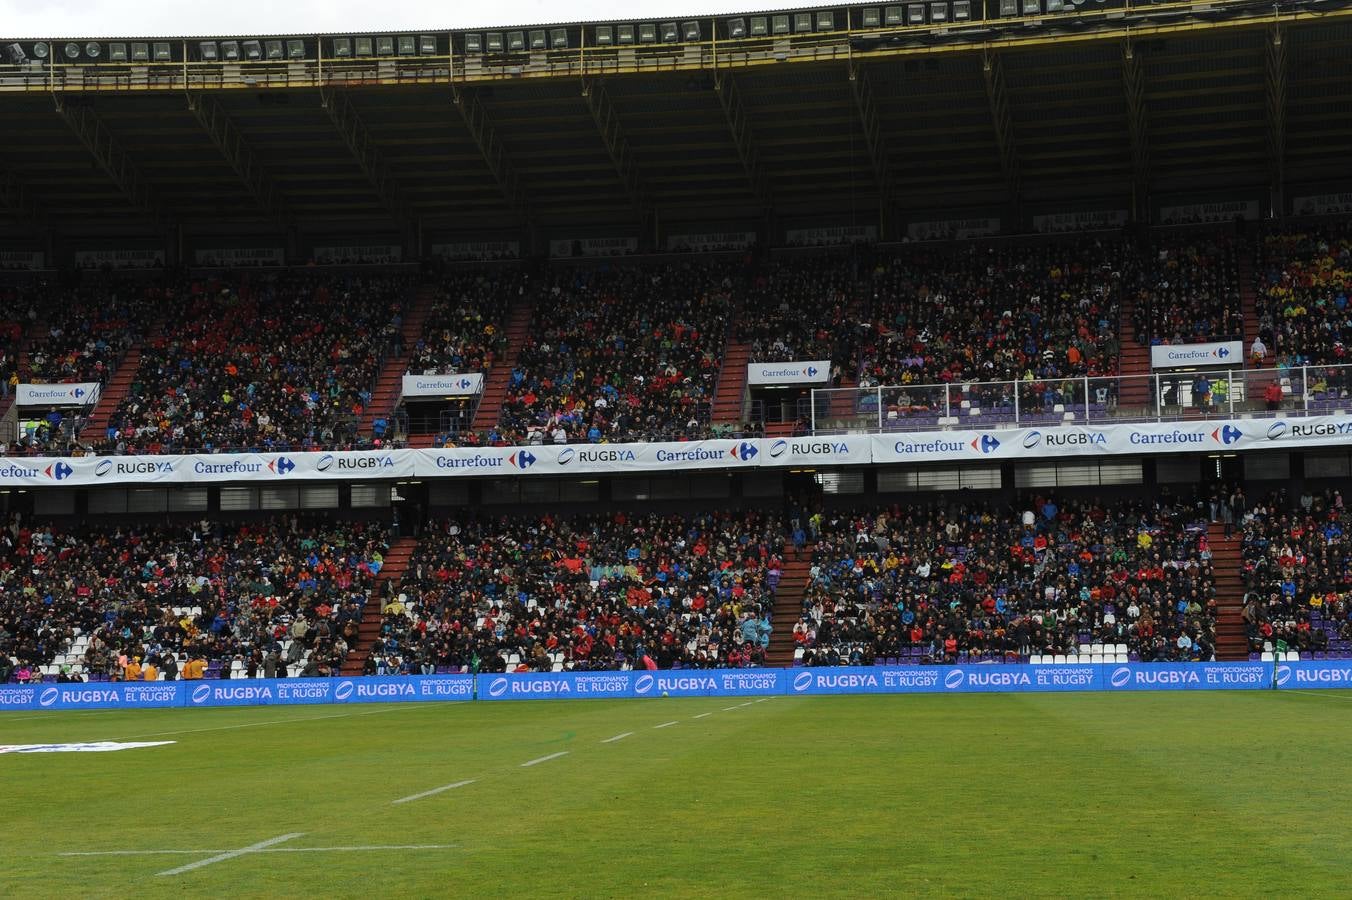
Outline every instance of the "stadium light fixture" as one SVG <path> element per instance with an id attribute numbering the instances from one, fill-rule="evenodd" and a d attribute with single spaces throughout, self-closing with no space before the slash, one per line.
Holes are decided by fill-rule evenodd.
<path id="1" fill-rule="evenodd" d="M 727 21 L 726 26 L 727 30 L 727 34 L 730 39 L 741 39 L 747 37 L 746 18 L 735 18 Z"/>
<path id="2" fill-rule="evenodd" d="M 213 41 L 199 42 L 199 55 L 202 60 L 210 62 L 217 60 L 219 52 L 217 43 Z"/>
<path id="3" fill-rule="evenodd" d="M 881 26 L 881 12 L 880 8 L 867 8 L 862 11 L 861 18 L 861 25 L 865 28 L 877 28 Z"/>
<path id="4" fill-rule="evenodd" d="M 354 43 L 354 54 L 358 57 L 371 57 L 374 51 L 373 42 L 370 37 L 356 37 Z"/>
<path id="5" fill-rule="evenodd" d="M 930 3 L 929 7 L 930 17 L 931 24 L 946 24 L 948 20 L 948 4 L 944 2 Z"/>
<path id="6" fill-rule="evenodd" d="M 1038 15 L 1042 10 L 1040 0 L 1023 0 L 1022 5 L 1022 10 L 1024 15 Z"/>
<path id="7" fill-rule="evenodd" d="M 240 49 L 238 41 L 225 41 L 220 44 L 222 57 L 227 61 L 238 61 L 240 57 Z"/>
<path id="8" fill-rule="evenodd" d="M 900 26 L 904 24 L 903 7 L 899 5 L 895 6 L 888 6 L 884 8 L 884 21 L 887 26 Z"/>
<path id="9" fill-rule="evenodd" d="M 1019 0 L 1000 0 L 999 13 L 1000 17 L 1013 17 L 1018 15 L 1018 6 Z"/>
<path id="10" fill-rule="evenodd" d="M 920 25 L 925 24 L 925 7 L 923 3 L 911 3 L 906 5 L 906 17 L 908 25 Z"/>
<path id="11" fill-rule="evenodd" d="M 547 43 L 546 32 L 543 30 L 531 30 L 527 36 L 530 51 L 542 51 L 547 49 Z"/>
<path id="12" fill-rule="evenodd" d="M 1064 0 L 1046 0 L 1045 5 L 1046 12 L 1053 13 L 1062 12 L 1065 8 Z"/>
<path id="13" fill-rule="evenodd" d="M 483 46 L 482 35 L 477 34 L 466 34 L 464 37 L 464 49 L 467 54 L 479 54 L 483 52 Z"/>
<path id="14" fill-rule="evenodd" d="M 650 23 L 640 24 L 638 30 L 638 38 L 640 43 L 655 43 L 657 40 L 657 28 L 655 24 Z"/>
<path id="15" fill-rule="evenodd" d="M 78 59 L 80 52 L 80 48 L 78 43 L 72 41 L 65 44 L 63 48 L 65 56 L 69 59 Z"/>
<path id="16" fill-rule="evenodd" d="M 265 53 L 265 57 L 270 61 L 281 61 L 285 56 L 285 52 L 283 42 L 279 40 L 269 40 L 264 43 Z"/>
<path id="17" fill-rule="evenodd" d="M 300 60 L 305 58 L 306 53 L 304 40 L 292 39 L 286 42 L 288 58 L 292 60 Z"/>
<path id="18" fill-rule="evenodd" d="M 971 4 L 970 0 L 954 0 L 952 7 L 953 18 L 955 22 L 961 22 L 970 21 L 971 17 Z"/>
<path id="19" fill-rule="evenodd" d="M 777 15 L 772 17 L 772 31 L 774 35 L 788 35 L 790 32 L 790 17 L 787 15 Z"/>
<path id="20" fill-rule="evenodd" d="M 550 30 L 550 43 L 551 49 L 558 50 L 564 50 L 568 49 L 568 33 L 567 29 L 559 28 Z"/>
<path id="21" fill-rule="evenodd" d="M 816 29 L 819 31 L 834 31 L 834 16 L 832 11 L 828 10 L 825 10 L 816 12 Z"/>
<path id="22" fill-rule="evenodd" d="M 526 48 L 526 37 L 524 32 L 520 31 L 514 31 L 507 34 L 507 47 L 510 52 L 524 52 Z"/>
<path id="23" fill-rule="evenodd" d="M 501 53 L 504 49 L 504 39 L 502 33 L 488 33 L 486 37 L 486 50 L 490 53 Z"/>
<path id="24" fill-rule="evenodd" d="M 751 17 L 750 34 L 754 37 L 763 37 L 769 35 L 769 21 L 767 17 Z"/>
<path id="25" fill-rule="evenodd" d="M 109 62 L 122 63 L 128 62 L 128 51 L 126 43 L 114 42 L 109 44 Z"/>
<path id="26" fill-rule="evenodd" d="M 794 29 L 795 33 L 803 33 L 812 31 L 813 27 L 813 18 L 811 13 L 798 13 L 794 15 Z"/>
<path id="27" fill-rule="evenodd" d="M 701 38 L 701 30 L 698 21 L 688 21 L 681 24 L 682 40 L 688 43 L 699 42 Z"/>
<path id="28" fill-rule="evenodd" d="M 377 36 L 376 43 L 375 55 L 379 57 L 390 57 L 395 55 L 395 44 L 393 36 Z"/>
<path id="29" fill-rule="evenodd" d="M 102 49 L 101 45 L 96 42 L 87 42 L 84 48 L 86 56 L 96 60 L 101 55 Z"/>
<path id="30" fill-rule="evenodd" d="M 437 38 L 432 35 L 420 35 L 418 39 L 419 49 L 419 53 L 425 55 L 435 55 L 437 52 Z"/>
<path id="31" fill-rule="evenodd" d="M 416 42 L 414 36 L 410 35 L 400 35 L 397 40 L 397 52 L 399 56 L 416 55 Z"/>
<path id="32" fill-rule="evenodd" d="M 614 33 L 611 26 L 596 26 L 594 33 L 594 40 L 597 46 L 611 46 L 614 42 Z"/>
<path id="33" fill-rule="evenodd" d="M 172 62 L 172 52 L 170 42 L 155 42 L 152 47 L 152 56 L 154 61 L 159 62 Z"/>
<path id="34" fill-rule="evenodd" d="M 636 36 L 635 27 L 632 25 L 622 25 L 617 26 L 617 40 L 619 44 L 631 44 L 635 43 Z"/>
<path id="35" fill-rule="evenodd" d="M 263 57 L 263 48 L 261 43 L 257 40 L 249 40 L 243 42 L 242 46 L 244 58 L 249 61 L 260 61 Z"/>
<path id="36" fill-rule="evenodd" d="M 45 42 L 35 42 L 32 48 L 33 56 L 39 60 L 44 60 L 48 58 L 50 54 L 50 46 Z"/>
<path id="37" fill-rule="evenodd" d="M 16 66 L 22 65 L 26 62 L 27 57 L 21 45 L 17 43 L 12 43 L 5 46 L 4 53 L 7 63 Z"/>
<path id="38" fill-rule="evenodd" d="M 663 23 L 660 28 L 660 35 L 662 43 L 674 43 L 679 40 L 680 34 L 677 24 L 673 22 L 668 23 Z"/>
<path id="39" fill-rule="evenodd" d="M 148 62 L 150 57 L 148 43 L 144 42 L 133 42 L 131 45 L 131 60 L 134 62 Z"/>

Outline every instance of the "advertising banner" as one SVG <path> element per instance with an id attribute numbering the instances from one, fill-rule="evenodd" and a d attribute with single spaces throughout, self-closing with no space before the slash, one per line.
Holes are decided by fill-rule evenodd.
<path id="1" fill-rule="evenodd" d="M 763 439 L 764 455 L 763 466 L 816 466 L 845 464 L 852 465 L 872 463 L 871 441 L 867 435 L 844 435 L 842 436 Z"/>
<path id="2" fill-rule="evenodd" d="M 184 705 L 191 707 L 332 704 L 394 702 L 464 701 L 473 700 L 473 677 L 468 675 L 436 675 L 432 676 L 401 676 L 342 678 L 256 679 L 177 682 L 184 692 Z"/>
<path id="3" fill-rule="evenodd" d="M 35 384 L 18 384 L 15 395 L 15 403 L 20 406 L 81 406 L 97 402 L 102 387 L 98 382 L 87 383 Z"/>
<path id="4" fill-rule="evenodd" d="M 483 373 L 461 373 L 445 375 L 421 375 L 407 374 L 403 376 L 403 396 L 407 398 L 478 395 L 483 389 Z"/>
<path id="5" fill-rule="evenodd" d="M 1337 215 L 1352 213 L 1352 193 L 1333 193 L 1293 198 L 1292 207 L 1293 213 L 1298 216 L 1310 216 Z"/>
<path id="6" fill-rule="evenodd" d="M 194 258 L 196 265 L 206 267 L 227 267 L 232 268 L 274 266 L 283 266 L 285 262 L 285 254 L 283 248 L 266 247 L 264 248 L 206 248 L 194 250 Z"/>
<path id="7" fill-rule="evenodd" d="M 1275 680 L 1278 689 L 1299 690 L 1311 689 L 1352 688 L 1352 660 L 1313 660 L 1306 661 L 1277 663 L 1275 667 Z M 1272 664 L 1262 664 L 1265 669 L 1272 670 Z"/>
<path id="8" fill-rule="evenodd" d="M 755 231 L 738 231 L 734 232 L 717 232 L 678 234 L 668 235 L 666 244 L 667 250 L 675 252 L 712 252 L 748 249 L 757 243 L 757 235 Z"/>
<path id="9" fill-rule="evenodd" d="M 550 256 L 559 258 L 574 257 L 602 257 L 632 255 L 638 251 L 638 239 L 634 237 L 612 237 L 608 238 L 568 238 L 552 240 L 550 244 Z"/>
<path id="10" fill-rule="evenodd" d="M 354 245 L 352 246 L 318 246 L 314 248 L 314 260 L 320 264 L 394 264 L 402 261 L 402 247 L 395 245 Z"/>
<path id="11" fill-rule="evenodd" d="M 1189 344 L 1155 345 L 1151 347 L 1151 368 L 1165 368 L 1234 365 L 1241 364 L 1244 357 L 1242 341 L 1224 341 L 1220 342 Z"/>
<path id="12" fill-rule="evenodd" d="M 1037 215 L 1032 216 L 1033 230 L 1039 233 L 1060 233 L 1087 230 L 1103 230 L 1120 228 L 1126 225 L 1129 213 L 1124 209 L 1112 209 Z"/>
<path id="13" fill-rule="evenodd" d="M 873 225 L 854 225 L 852 226 L 829 226 L 786 230 L 786 245 L 791 247 L 806 246 L 834 246 L 876 242 L 878 238 L 877 227 Z"/>
<path id="14" fill-rule="evenodd" d="M 0 270 L 6 269 L 11 270 L 39 270 L 43 268 L 45 263 L 45 254 L 41 251 L 15 250 L 0 250 Z"/>
<path id="15" fill-rule="evenodd" d="M 1255 222 L 1260 216 L 1260 205 L 1258 200 L 1240 200 L 1236 201 L 1174 205 L 1161 207 L 1159 224 L 1169 225 L 1182 224 L 1209 224 L 1233 222 L 1237 218 Z"/>
<path id="16" fill-rule="evenodd" d="M 752 386 L 806 384 L 818 384 L 826 382 L 830 377 L 831 366 L 829 360 L 770 363 L 748 363 L 747 383 Z"/>
<path id="17" fill-rule="evenodd" d="M 993 217 L 979 217 L 975 218 L 914 222 L 908 225 L 907 234 L 910 239 L 916 241 L 967 239 L 998 234 L 1001 229 L 1001 219 Z"/>
<path id="18" fill-rule="evenodd" d="M 433 243 L 430 248 L 431 255 L 451 261 L 487 261 L 516 259 L 520 257 L 520 243 L 516 241 L 476 241 L 474 242 L 459 242 Z"/>
<path id="19" fill-rule="evenodd" d="M 76 268 L 85 269 L 113 268 L 118 269 L 149 268 L 163 267 L 165 263 L 165 254 L 163 249 L 136 249 L 132 250 L 77 250 L 73 255 Z"/>

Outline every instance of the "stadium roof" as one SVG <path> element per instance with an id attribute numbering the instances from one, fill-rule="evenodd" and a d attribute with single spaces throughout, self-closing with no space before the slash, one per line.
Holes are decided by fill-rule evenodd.
<path id="1" fill-rule="evenodd" d="M 598 47 L 596 25 L 562 25 L 568 49 L 474 54 L 464 33 L 432 35 L 434 54 L 334 58 L 333 38 L 301 37 L 296 59 L 205 60 L 199 40 L 167 42 L 170 58 L 157 63 L 109 62 L 112 46 L 68 60 L 53 41 L 47 61 L 32 62 L 33 42 L 19 42 L 30 61 L 0 67 L 0 109 L 7 126 L 0 148 L 0 225 L 12 238 L 41 232 L 161 234 L 170 226 L 231 231 L 291 225 L 356 233 L 476 232 L 532 226 L 703 223 L 735 224 L 845 216 L 868 221 L 921 219 L 941 211 L 1109 201 L 1144 210 L 1146 197 L 1242 187 L 1262 196 L 1284 185 L 1327 183 L 1345 173 L 1352 132 L 1352 10 L 1339 3 L 1284 7 L 1220 0 L 1205 5 L 1086 6 L 1068 15 L 863 29 L 862 7 L 834 8 L 835 30 L 731 41 L 725 20 L 706 20 L 699 41 Z"/>

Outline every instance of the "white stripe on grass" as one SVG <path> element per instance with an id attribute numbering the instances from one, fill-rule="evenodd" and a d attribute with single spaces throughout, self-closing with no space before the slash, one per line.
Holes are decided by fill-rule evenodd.
<path id="1" fill-rule="evenodd" d="M 392 804 L 401 804 L 421 799 L 475 783 L 475 779 L 469 779 L 439 787 L 392 801 Z"/>
<path id="2" fill-rule="evenodd" d="M 568 755 L 569 751 L 562 751 L 535 759 L 521 764 L 521 767 L 531 767 L 549 761 Z"/>

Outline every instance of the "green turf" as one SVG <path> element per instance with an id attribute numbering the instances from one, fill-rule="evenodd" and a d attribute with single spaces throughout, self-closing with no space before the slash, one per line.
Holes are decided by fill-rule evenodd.
<path id="1" fill-rule="evenodd" d="M 785 698 L 725 711 L 736 699 L 678 699 L 25 714 L 0 715 L 0 743 L 166 738 L 176 745 L 106 754 L 0 755 L 1 897 L 351 896 L 870 896 L 885 893 L 980 896 L 1345 895 L 1352 887 L 1352 811 L 1343 788 L 1352 781 L 1352 692 L 1315 693 L 1079 694 Z M 66 851 L 239 848 L 294 831 L 305 834 L 278 847 L 321 847 L 381 844 L 455 844 L 437 851 L 248 854 L 174 877 L 155 875 L 203 856 L 60 856 Z M 467 778 L 475 784 L 398 806 L 393 800 Z M 527 769 L 520 763 L 561 751 L 569 755 Z M 608 745 L 599 741 L 629 730 L 633 736 Z"/>

